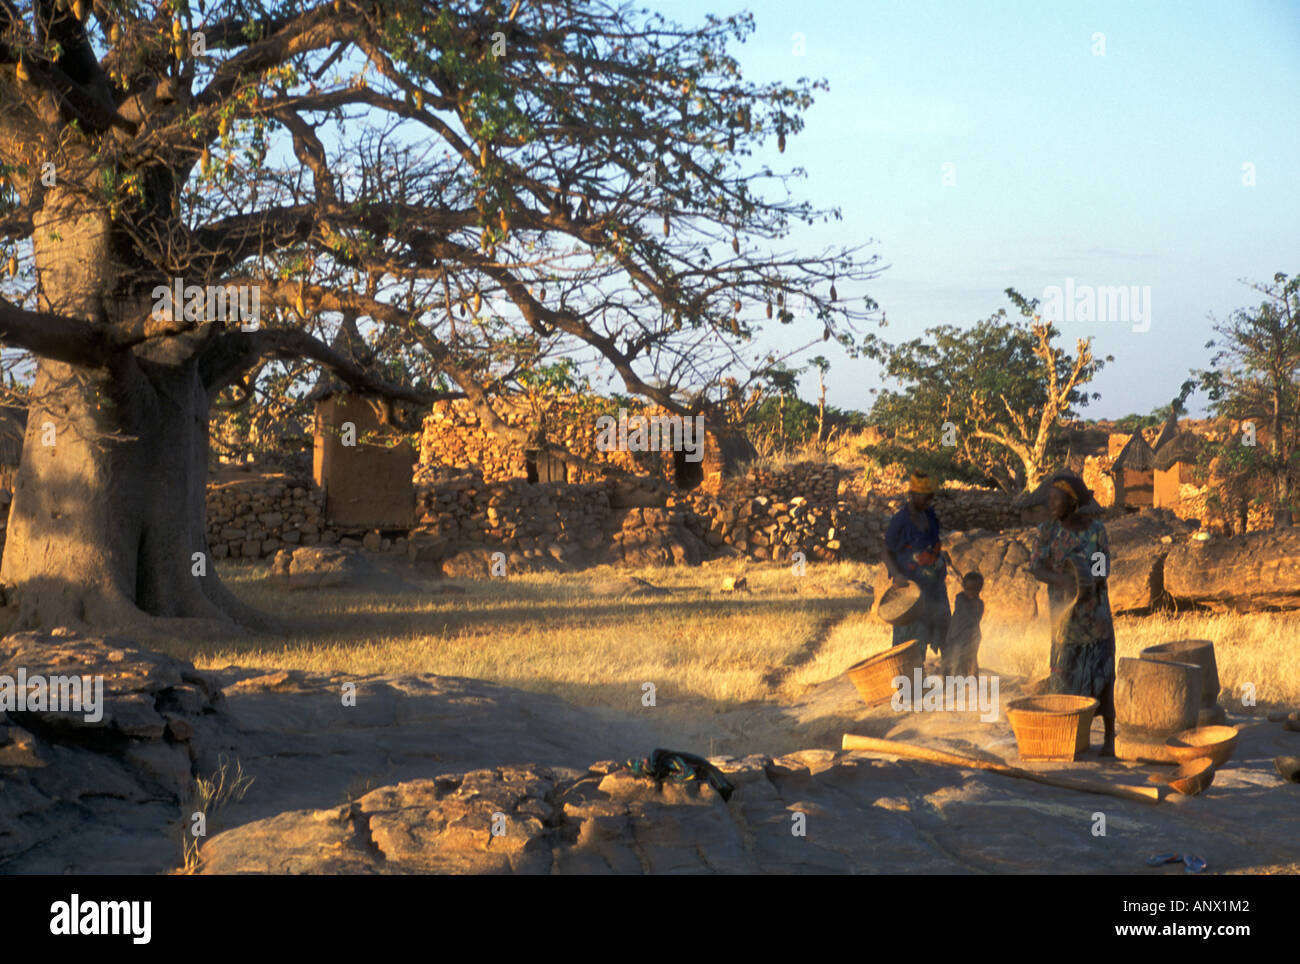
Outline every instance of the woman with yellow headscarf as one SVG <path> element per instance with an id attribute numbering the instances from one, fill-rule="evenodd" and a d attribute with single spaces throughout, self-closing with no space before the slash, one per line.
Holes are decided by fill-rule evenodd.
<path id="1" fill-rule="evenodd" d="M 1114 756 L 1115 714 L 1113 694 L 1115 679 L 1115 638 L 1107 588 L 1111 552 L 1105 528 L 1099 519 L 1086 517 L 1078 511 L 1092 502 L 1092 494 L 1080 478 L 1070 473 L 1060 473 L 1052 477 L 1047 501 L 1052 520 L 1039 526 L 1031 570 L 1037 580 L 1048 583 L 1052 614 L 1051 674 L 1048 685 L 1052 692 L 1094 697 L 1100 704 L 1098 713 L 1104 722 L 1103 756 Z"/>
<path id="2" fill-rule="evenodd" d="M 893 626 L 893 646 L 916 638 L 938 653 L 945 642 L 952 616 L 946 586 L 947 564 L 940 537 L 939 521 L 932 505 L 937 490 L 933 478 L 917 469 L 910 478 L 908 502 L 891 520 L 885 535 L 884 565 L 896 586 L 914 582 L 921 588 L 923 604 L 920 617 L 915 623 Z"/>

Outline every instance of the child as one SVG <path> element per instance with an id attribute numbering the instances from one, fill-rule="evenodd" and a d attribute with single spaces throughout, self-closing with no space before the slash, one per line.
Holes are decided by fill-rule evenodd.
<path id="1" fill-rule="evenodd" d="M 984 604 L 980 597 L 984 581 L 983 576 L 976 570 L 965 574 L 962 580 L 962 590 L 955 598 L 951 621 L 942 658 L 942 676 L 978 676 L 977 654 L 981 639 L 980 625 L 984 610 Z"/>

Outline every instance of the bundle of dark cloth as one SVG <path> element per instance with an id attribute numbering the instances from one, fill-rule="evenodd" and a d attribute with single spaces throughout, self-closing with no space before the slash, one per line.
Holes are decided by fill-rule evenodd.
<path id="1" fill-rule="evenodd" d="M 703 780 L 716 790 L 724 801 L 729 800 L 735 788 L 716 767 L 703 758 L 686 752 L 656 748 L 648 758 L 629 759 L 624 766 L 633 773 L 654 779 L 660 785 L 666 780 L 677 782 L 688 782 L 694 780 Z"/>

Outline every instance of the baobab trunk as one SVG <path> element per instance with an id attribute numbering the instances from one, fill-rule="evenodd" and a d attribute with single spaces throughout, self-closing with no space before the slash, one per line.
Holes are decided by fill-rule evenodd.
<path id="1" fill-rule="evenodd" d="M 192 362 L 176 366 L 154 364 L 127 354 L 115 372 L 82 369 L 43 359 L 33 388 L 22 458 L 12 502 L 0 577 L 17 594 L 19 626 L 46 627 L 63 624 L 121 627 L 138 621 L 142 615 L 220 618 L 230 615 L 232 599 L 220 584 L 208 555 L 205 527 L 208 401 Z"/>
<path id="2" fill-rule="evenodd" d="M 208 553 L 205 524 L 209 402 L 197 361 L 199 336 L 189 333 L 117 351 L 94 368 L 41 358 L 30 397 L 27 429 L 10 512 L 0 574 L 19 606 L 15 628 L 47 628 L 62 624 L 124 629 L 154 617 L 255 618 L 220 584 Z M 36 254 L 43 309 L 110 325 L 117 312 L 149 309 L 105 297 L 110 281 L 106 218 L 64 210 L 57 242 L 40 242 L 47 235 L 38 223 Z M 56 200 L 41 212 L 49 219 Z"/>

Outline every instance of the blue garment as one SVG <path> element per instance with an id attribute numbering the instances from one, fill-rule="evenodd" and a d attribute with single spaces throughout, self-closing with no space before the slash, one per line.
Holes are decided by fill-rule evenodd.
<path id="1" fill-rule="evenodd" d="M 893 554 L 904 574 L 910 581 L 917 582 L 922 588 L 945 585 L 947 571 L 939 533 L 939 522 L 933 506 L 925 508 L 928 529 L 922 530 L 913 522 L 908 506 L 904 506 L 890 521 L 885 537 L 885 545 Z"/>
<path id="2" fill-rule="evenodd" d="M 939 522 L 932 506 L 926 508 L 927 529 L 922 530 L 911 519 L 909 506 L 904 506 L 891 520 L 885 536 L 885 547 L 892 552 L 905 577 L 921 587 L 923 602 L 920 617 L 913 623 L 893 626 L 892 645 L 898 645 L 917 638 L 937 653 L 945 643 L 951 619 L 951 611 L 946 586 L 947 569 L 939 534 Z"/>

